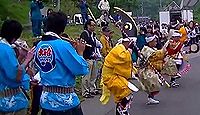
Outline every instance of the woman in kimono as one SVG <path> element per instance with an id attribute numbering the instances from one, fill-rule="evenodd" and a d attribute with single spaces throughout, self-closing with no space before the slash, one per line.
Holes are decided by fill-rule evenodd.
<path id="1" fill-rule="evenodd" d="M 103 83 L 107 88 L 110 92 L 110 93 L 114 95 L 114 100 L 117 105 L 116 110 L 116 115 L 129 115 L 128 110 L 129 107 L 132 99 L 132 95 L 131 95 L 133 91 L 138 91 L 138 89 L 131 83 L 127 80 L 133 75 L 131 75 L 134 70 L 136 74 L 136 69 L 135 69 L 132 64 L 131 53 L 132 51 L 130 50 L 129 52 L 128 48 L 130 41 L 130 39 L 128 38 L 124 38 L 123 40 L 122 38 L 122 43 L 115 46 L 106 57 L 104 63 L 102 71 L 102 77 Z"/>
<path id="2" fill-rule="evenodd" d="M 150 37 L 146 37 L 146 39 L 147 45 L 143 47 L 142 52 L 141 50 L 141 55 L 143 60 L 142 61 L 140 57 L 139 65 L 140 63 L 140 67 L 139 76 L 140 74 L 139 80 L 141 81 L 143 90 L 147 92 L 148 94 L 148 100 L 147 104 L 159 104 L 159 101 L 155 99 L 154 100 L 154 96 L 158 94 L 160 89 L 159 74 L 158 72 L 162 70 L 163 69 L 163 65 L 166 52 L 166 47 L 168 43 L 165 44 L 161 50 L 157 50 L 155 47 L 157 43 L 157 41 L 156 36 L 152 36 Z M 144 66 L 141 67 L 141 65 L 142 65 Z"/>

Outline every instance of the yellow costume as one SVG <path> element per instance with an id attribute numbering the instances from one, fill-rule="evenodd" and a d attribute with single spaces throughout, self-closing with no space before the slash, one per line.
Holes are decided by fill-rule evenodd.
<path id="1" fill-rule="evenodd" d="M 104 58 L 105 58 L 111 50 L 112 48 L 111 44 L 109 40 L 109 38 L 108 38 L 104 35 L 102 34 L 101 38 L 100 36 L 100 41 L 103 47 L 102 46 L 101 53 Z M 110 92 L 107 88 L 103 83 L 103 79 L 102 81 L 101 79 L 100 86 L 102 86 L 102 95 L 100 99 L 100 100 L 102 104 L 106 104 L 109 100 L 110 96 Z"/>
<path id="2" fill-rule="evenodd" d="M 181 39 L 180 37 L 180 42 L 183 43 L 186 41 L 187 41 L 187 32 L 184 26 L 179 29 L 179 33 L 183 34 L 182 35 Z"/>
<path id="3" fill-rule="evenodd" d="M 105 35 L 103 35 L 100 37 L 100 41 L 102 45 L 103 46 L 101 50 L 103 58 L 104 56 L 105 58 L 110 51 L 111 51 L 112 47 L 109 41 L 109 37 L 108 39 Z"/>
<path id="4" fill-rule="evenodd" d="M 142 55 L 144 56 L 145 60 L 148 60 L 147 65 L 146 67 L 145 65 L 145 67 L 141 69 L 140 74 L 140 78 L 139 78 L 142 83 L 142 84 L 144 87 L 143 86 L 143 90 L 149 93 L 152 92 L 159 91 L 160 87 L 160 84 L 158 80 L 159 77 L 155 71 L 152 67 L 152 66 L 151 66 L 152 64 L 153 65 L 154 68 L 159 71 L 162 70 L 163 66 L 163 60 L 165 55 L 164 54 L 163 50 L 156 50 L 147 46 L 144 46 L 144 47 L 141 52 Z M 151 63 L 151 65 L 150 65 L 150 63 Z"/>
<path id="5" fill-rule="evenodd" d="M 102 77 L 103 83 L 107 88 L 114 96 L 114 99 L 116 103 L 120 102 L 122 99 L 130 95 L 132 91 L 128 88 L 128 79 L 131 78 L 131 74 L 133 70 L 131 55 L 129 51 L 125 48 L 123 44 L 118 44 L 120 45 L 115 46 L 106 57 L 105 60 L 102 71 Z"/>

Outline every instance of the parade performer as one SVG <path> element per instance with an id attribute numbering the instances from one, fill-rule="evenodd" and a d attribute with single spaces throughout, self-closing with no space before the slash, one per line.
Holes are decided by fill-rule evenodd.
<path id="1" fill-rule="evenodd" d="M 110 31 L 109 27 L 106 26 L 102 28 L 102 37 L 101 35 L 100 40 L 101 42 L 103 47 L 102 47 L 101 51 L 103 58 L 103 62 L 105 58 L 111 50 L 113 46 L 111 38 L 112 34 L 111 29 Z M 103 103 L 101 104 L 106 104 L 108 101 L 110 97 L 110 92 L 107 88 L 103 83 L 103 82 L 102 78 L 101 81 L 100 86 L 102 86 L 102 95 L 100 99 L 100 101 Z M 100 70 L 101 70 L 101 72 L 102 74 L 102 70 L 103 64 Z"/>
<path id="2" fill-rule="evenodd" d="M 66 20 L 67 18 L 65 14 L 60 12 L 52 12 L 47 19 L 47 31 L 38 44 L 36 48 L 35 58 L 35 62 L 38 68 L 39 68 L 39 72 L 41 77 L 41 83 L 43 86 L 43 90 L 40 101 L 41 106 L 43 111 L 48 115 L 82 115 L 83 113 L 81 108 L 79 99 L 74 89 L 76 76 L 81 76 L 85 75 L 89 72 L 88 65 L 86 61 L 83 57 L 83 52 L 85 48 L 85 42 L 81 39 L 77 41 L 76 47 L 73 47 L 68 41 L 64 41 L 60 36 L 64 31 L 66 24 Z"/>
<path id="3" fill-rule="evenodd" d="M 166 51 L 165 47 L 167 46 L 167 43 L 165 44 L 161 50 L 157 50 L 155 47 L 157 43 L 155 35 L 150 37 L 146 37 L 146 39 L 147 45 L 145 46 L 144 47 L 141 52 L 142 57 L 142 61 L 140 58 L 139 64 L 140 66 L 139 77 L 140 75 L 139 79 L 141 82 L 143 86 L 143 90 L 147 92 L 148 94 L 148 100 L 147 104 L 159 104 L 159 101 L 154 99 L 154 96 L 158 94 L 160 89 L 160 82 L 159 77 L 161 77 L 159 73 L 158 72 L 162 70 L 164 61 L 164 56 L 165 58 Z"/>
<path id="4" fill-rule="evenodd" d="M 182 43 L 186 43 L 188 39 L 187 35 L 187 31 L 185 26 L 183 25 L 182 25 L 179 30 L 179 33 L 183 34 L 182 35 L 180 39 L 181 44 Z"/>
<path id="5" fill-rule="evenodd" d="M 105 58 L 112 48 L 113 46 L 111 38 L 112 34 L 112 32 L 109 27 L 105 26 L 106 27 L 102 27 L 102 36 L 100 38 L 100 43 L 101 41 L 103 48 L 102 46 L 101 53 L 102 51 L 102 56 Z"/>
<path id="6" fill-rule="evenodd" d="M 20 63 L 17 58 L 15 51 L 11 45 L 21 36 L 22 30 L 22 25 L 18 22 L 14 20 L 6 20 L 3 24 L 1 29 L 1 33 L 0 48 L 1 53 L 0 58 L 0 86 L 1 84 L 0 91 L 0 115 L 6 115 L 10 114 L 15 115 L 26 115 L 27 113 L 28 104 L 28 100 L 26 96 L 23 91 L 23 89 L 25 90 L 29 90 L 29 85 L 30 79 L 28 74 L 26 74 L 26 68 L 27 68 L 30 61 L 32 61 L 34 48 L 28 52 L 25 56 L 25 60 L 23 60 L 23 63 Z"/>
<path id="7" fill-rule="evenodd" d="M 112 94 L 114 95 L 114 100 L 117 105 L 116 109 L 116 115 L 129 115 L 128 113 L 128 109 L 130 105 L 132 99 L 132 95 L 131 95 L 133 91 L 138 91 L 138 89 L 131 83 L 127 80 L 133 75 L 131 75 L 133 70 L 135 71 L 134 73 L 136 73 L 135 68 L 132 66 L 131 53 L 129 52 L 132 52 L 128 50 L 128 47 L 130 40 L 129 38 L 124 38 L 126 39 L 122 39 L 122 43 L 118 45 L 115 46 L 106 57 L 104 63 L 102 71 L 102 77 L 103 83 L 111 93 Z"/>
<path id="8" fill-rule="evenodd" d="M 170 57 L 167 59 L 172 59 L 172 64 L 173 62 L 176 66 L 176 68 L 172 68 L 171 66 L 171 71 L 168 72 L 173 73 L 175 74 L 171 76 L 171 84 L 170 82 L 171 87 L 177 87 L 180 85 L 175 82 L 176 79 L 181 77 L 181 74 L 177 71 L 179 71 L 181 66 L 183 63 L 183 57 L 182 50 L 183 46 L 184 46 L 182 41 L 180 41 L 180 38 L 182 38 L 182 35 L 178 32 L 175 31 L 172 35 L 172 39 L 171 39 L 168 47 L 167 48 L 167 55 Z M 170 68 L 169 66 L 168 68 Z M 167 70 L 167 67 L 166 68 Z"/>

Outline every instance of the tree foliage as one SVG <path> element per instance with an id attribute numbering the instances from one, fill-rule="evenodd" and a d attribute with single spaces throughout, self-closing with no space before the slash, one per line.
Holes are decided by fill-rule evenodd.
<path id="1" fill-rule="evenodd" d="M 165 8 L 170 2 L 175 1 L 179 6 L 181 2 L 181 0 L 143 0 L 139 0 L 139 7 L 137 11 L 137 16 L 150 16 L 151 18 L 158 19 L 158 17 L 159 13 L 158 13 L 160 9 L 160 1 L 161 1 L 162 8 Z M 200 2 L 195 6 L 191 8 L 194 10 L 194 19 L 200 21 Z M 142 6 L 144 10 L 143 9 L 143 14 L 142 11 Z"/>

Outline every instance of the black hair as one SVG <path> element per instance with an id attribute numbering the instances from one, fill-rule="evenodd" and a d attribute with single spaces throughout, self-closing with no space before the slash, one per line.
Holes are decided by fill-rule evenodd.
<path id="1" fill-rule="evenodd" d="M 60 36 L 67 38 L 69 38 L 69 35 L 65 33 L 64 33 Z"/>
<path id="2" fill-rule="evenodd" d="M 158 29 L 157 28 L 159 29 L 160 28 L 159 25 L 155 24 L 157 25 L 154 25 L 154 29 Z"/>
<path id="3" fill-rule="evenodd" d="M 64 13 L 60 12 L 54 12 L 50 13 L 50 14 L 47 18 L 46 25 L 47 33 L 48 31 L 53 32 L 59 35 L 60 34 L 63 32 L 64 32 L 65 27 L 67 23 L 67 17 Z"/>
<path id="4" fill-rule="evenodd" d="M 143 32 L 146 34 L 147 33 L 147 29 L 144 27 L 140 27 L 140 33 Z"/>
<path id="5" fill-rule="evenodd" d="M 194 21 L 190 21 L 188 24 L 189 28 L 191 28 L 192 30 L 195 26 L 195 22 Z M 190 27 L 190 23 L 193 23 L 193 27 L 192 28 Z"/>
<path id="6" fill-rule="evenodd" d="M 127 34 L 124 32 L 122 32 L 122 37 L 123 39 L 128 38 L 129 38 Z"/>
<path id="7" fill-rule="evenodd" d="M 152 29 L 152 26 L 151 25 L 147 25 L 147 29 Z"/>
<path id="8" fill-rule="evenodd" d="M 88 29 L 88 25 L 92 25 L 91 24 L 92 21 L 96 22 L 92 19 L 89 19 L 89 21 L 88 19 L 84 25 L 84 30 L 87 30 Z"/>
<path id="9" fill-rule="evenodd" d="M 22 26 L 18 21 L 14 20 L 7 20 L 2 24 L 1 33 L 1 37 L 4 38 L 10 43 L 14 40 L 12 39 L 16 39 L 16 40 L 21 36 L 22 30 Z"/>

